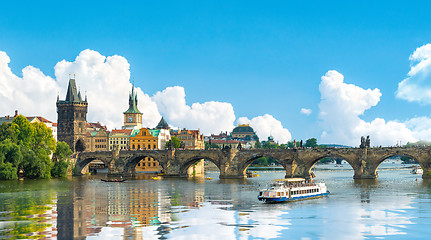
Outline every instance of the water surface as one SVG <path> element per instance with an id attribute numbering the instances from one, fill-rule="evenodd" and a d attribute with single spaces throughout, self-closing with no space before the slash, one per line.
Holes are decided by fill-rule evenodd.
<path id="1" fill-rule="evenodd" d="M 352 169 L 346 164 L 337 167 L 333 164 L 316 166 L 316 180 L 325 182 L 332 194 L 328 197 L 282 204 L 263 204 L 257 200 L 257 192 L 273 179 L 284 177 L 284 171 L 259 171 L 259 177 L 245 180 L 219 180 L 217 172 L 209 172 L 205 175 L 214 180 L 194 179 L 173 179 L 153 180 L 151 176 L 141 175 L 122 183 L 108 183 L 100 181 L 103 175 L 88 176 L 59 180 L 0 181 L 0 238 L 89 239 L 374 239 L 378 238 L 393 239 L 422 239 L 429 236 L 428 228 L 431 224 L 431 183 L 409 173 L 410 169 L 399 163 L 384 162 L 379 168 L 379 178 L 375 180 L 354 180 Z"/>

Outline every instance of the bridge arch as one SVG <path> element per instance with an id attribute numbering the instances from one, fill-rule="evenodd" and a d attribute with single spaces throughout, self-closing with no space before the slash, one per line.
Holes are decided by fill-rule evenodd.
<path id="1" fill-rule="evenodd" d="M 86 173 L 82 172 L 87 168 L 92 161 L 98 160 L 102 161 L 107 168 L 109 168 L 110 161 L 106 159 L 97 157 L 85 157 L 87 158 L 80 159 L 78 160 L 76 165 L 75 166 L 75 173 L 79 174 L 81 175 Z"/>
<path id="2" fill-rule="evenodd" d="M 133 156 L 126 159 L 125 160 L 123 168 L 123 174 L 125 175 L 129 175 L 134 176 L 136 173 L 136 167 L 139 162 L 147 157 L 151 158 L 158 162 L 161 167 L 162 172 L 164 172 L 166 168 L 166 166 L 165 162 L 160 159 L 160 157 L 150 153 L 141 153 L 133 155 Z"/>
<path id="3" fill-rule="evenodd" d="M 415 162 L 419 164 L 422 169 L 425 167 L 422 162 L 417 159 L 416 157 L 411 154 L 406 153 L 402 153 L 396 152 L 398 153 L 393 153 L 387 154 L 379 158 L 374 165 L 371 172 L 376 176 L 378 176 L 378 174 L 377 170 L 381 164 L 389 158 L 398 156 L 403 157 L 403 156 L 406 157 L 413 159 Z"/>
<path id="4" fill-rule="evenodd" d="M 246 176 L 246 173 L 247 169 L 253 162 L 262 157 L 267 157 L 271 158 L 281 165 L 285 170 L 286 171 L 286 175 L 288 175 L 287 172 L 291 170 L 287 168 L 288 163 L 289 164 L 293 164 L 291 163 L 295 160 L 291 159 L 288 159 L 280 160 L 281 157 L 277 156 L 272 155 L 274 154 L 265 153 L 261 153 L 263 154 L 258 154 L 248 158 L 241 164 L 240 165 L 238 169 L 238 172 L 244 176 Z"/>
<path id="5" fill-rule="evenodd" d="M 185 161 L 181 165 L 179 170 L 180 176 L 188 176 L 188 170 L 190 167 L 198 162 L 203 159 L 211 161 L 215 165 L 216 165 L 219 170 L 220 171 L 221 171 L 219 163 L 219 161 L 214 160 L 213 157 L 203 156 L 194 156 L 190 158 L 189 158 Z"/>
<path id="6" fill-rule="evenodd" d="M 304 177 L 307 178 L 311 177 L 312 175 L 312 169 L 319 160 L 326 158 L 338 158 L 343 160 L 347 162 L 351 167 L 355 173 L 359 170 L 355 161 L 357 162 L 357 161 L 341 154 L 329 152 L 325 153 L 323 153 L 318 155 L 318 156 L 311 159 L 310 161 L 306 162 L 305 166 Z"/>

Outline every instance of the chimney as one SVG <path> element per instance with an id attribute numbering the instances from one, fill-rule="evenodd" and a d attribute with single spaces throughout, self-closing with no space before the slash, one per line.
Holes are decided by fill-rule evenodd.
<path id="1" fill-rule="evenodd" d="M 15 114 L 14 117 L 17 117 L 18 115 L 18 110 L 15 110 Z"/>

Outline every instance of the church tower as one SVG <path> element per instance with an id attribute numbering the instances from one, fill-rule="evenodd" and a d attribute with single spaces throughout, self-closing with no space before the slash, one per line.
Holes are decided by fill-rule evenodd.
<path id="1" fill-rule="evenodd" d="M 134 87 L 132 84 L 132 91 L 129 95 L 129 106 L 128 110 L 123 113 L 124 115 L 124 124 L 123 129 L 138 129 L 142 128 L 142 116 L 143 114 L 138 110 L 137 105 L 138 104 L 137 95 L 135 91 L 134 92 Z"/>
<path id="2" fill-rule="evenodd" d="M 57 129 L 58 133 L 58 141 L 63 141 L 67 143 L 73 152 L 85 150 L 87 121 L 86 119 L 88 103 L 86 98 L 83 102 L 81 97 L 81 93 L 77 91 L 75 79 L 69 79 L 69 84 L 65 101 L 60 101 L 58 96 L 56 106 L 57 104 L 58 121 L 57 119 L 58 124 Z"/>

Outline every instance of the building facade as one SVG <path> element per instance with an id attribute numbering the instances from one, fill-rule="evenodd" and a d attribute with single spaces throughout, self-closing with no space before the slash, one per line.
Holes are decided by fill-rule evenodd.
<path id="1" fill-rule="evenodd" d="M 200 132 L 200 130 L 191 130 L 183 129 L 178 132 L 177 137 L 184 143 L 185 149 L 205 149 L 204 138 L 204 137 Z"/>
<path id="2" fill-rule="evenodd" d="M 58 141 L 63 141 L 67 143 L 73 152 L 85 150 L 86 136 L 86 130 L 87 122 L 86 117 L 88 104 L 86 98 L 83 102 L 80 92 L 78 92 L 76 86 L 75 79 L 70 79 L 68 88 L 65 100 L 60 101 L 58 96 L 57 99 L 57 104 L 56 102 L 58 117 L 57 124 L 57 135 Z"/>
<path id="3" fill-rule="evenodd" d="M 200 150 L 205 149 L 204 137 L 200 132 L 200 130 L 191 130 L 183 129 L 179 131 L 178 130 L 177 138 L 183 143 L 184 149 L 193 150 Z M 191 176 L 203 176 L 204 174 L 204 159 L 202 159 L 191 166 L 187 171 L 188 175 Z"/>
<path id="4" fill-rule="evenodd" d="M 130 148 L 130 137 L 133 130 L 131 129 L 115 129 L 110 132 L 109 137 L 109 150 L 117 150 L 115 149 L 124 150 L 129 150 Z"/>
<path id="5" fill-rule="evenodd" d="M 109 149 L 108 146 L 108 141 L 109 133 L 110 132 L 105 129 L 100 129 L 96 131 L 91 131 L 87 132 L 86 145 L 87 148 L 86 151 L 106 151 Z"/>
<path id="6" fill-rule="evenodd" d="M 257 138 L 257 136 L 254 131 L 253 128 L 250 127 L 249 124 L 241 124 L 237 126 L 239 127 L 235 127 L 232 132 L 230 136 L 234 139 L 250 139 Z"/>
<path id="7" fill-rule="evenodd" d="M 138 131 L 135 131 L 130 138 L 130 150 L 143 150 L 145 149 L 150 150 L 155 149 L 159 149 L 159 142 L 158 137 L 153 135 L 150 129 L 146 128 L 142 128 Z M 161 167 L 158 162 L 158 161 L 150 157 L 146 157 L 139 161 L 135 169 L 136 171 L 141 172 L 157 172 L 161 171 Z"/>

